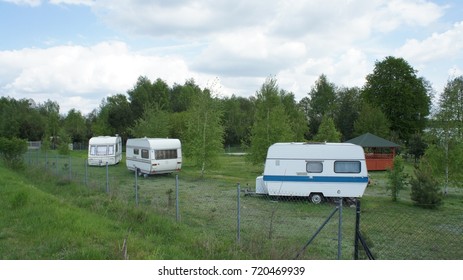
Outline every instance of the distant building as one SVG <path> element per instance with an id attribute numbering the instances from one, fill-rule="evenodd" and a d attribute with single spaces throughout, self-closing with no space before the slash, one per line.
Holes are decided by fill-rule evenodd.
<path id="1" fill-rule="evenodd" d="M 393 160 L 396 154 L 396 149 L 401 146 L 397 144 L 377 136 L 370 133 L 366 133 L 355 138 L 346 141 L 347 143 L 351 143 L 359 145 L 364 148 L 367 167 L 368 171 L 383 170 L 391 169 L 393 166 Z"/>

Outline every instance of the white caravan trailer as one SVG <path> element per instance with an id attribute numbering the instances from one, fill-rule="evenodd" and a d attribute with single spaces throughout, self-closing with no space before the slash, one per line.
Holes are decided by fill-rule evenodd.
<path id="1" fill-rule="evenodd" d="M 122 141 L 120 136 L 116 135 L 117 136 L 103 136 L 93 137 L 89 140 L 88 157 L 88 164 L 94 166 L 104 166 L 107 162 L 109 166 L 110 165 L 114 165 L 118 163 L 122 160 Z"/>
<path id="2" fill-rule="evenodd" d="M 176 171 L 180 171 L 182 162 L 181 143 L 179 139 L 153 138 L 144 138 L 128 139 L 126 145 L 126 165 L 128 169 L 134 171 L 138 169 L 139 174 L 149 175 L 154 174 L 171 173 Z"/>
<path id="3" fill-rule="evenodd" d="M 361 197 L 369 182 L 363 147 L 349 143 L 277 143 L 269 146 L 263 176 L 256 177 L 256 193 L 274 196 L 292 196 L 309 197 L 313 203 L 319 203 L 326 197 Z"/>

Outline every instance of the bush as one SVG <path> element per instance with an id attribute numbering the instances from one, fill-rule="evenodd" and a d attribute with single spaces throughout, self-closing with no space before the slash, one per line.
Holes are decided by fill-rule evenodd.
<path id="1" fill-rule="evenodd" d="M 411 186 L 411 199 L 419 206 L 425 208 L 435 208 L 441 205 L 443 200 L 443 194 L 438 185 L 438 181 L 432 178 L 432 173 L 428 171 L 421 168 L 415 168 L 415 178 L 412 178 L 410 182 Z"/>
<path id="2" fill-rule="evenodd" d="M 404 168 L 404 161 L 402 157 L 400 156 L 396 156 L 393 161 L 393 168 L 390 170 L 388 172 L 389 185 L 386 186 L 386 190 L 391 191 L 391 196 L 393 201 L 397 201 L 399 196 L 399 192 L 407 185 L 407 181 L 408 177 L 406 173 L 405 175 Z"/>
<path id="3" fill-rule="evenodd" d="M 14 138 L 9 139 L 9 138 L 0 137 L 0 158 L 4 161 L 6 165 L 14 169 L 18 169 L 24 166 L 23 155 L 27 150 L 27 143 L 24 139 Z"/>

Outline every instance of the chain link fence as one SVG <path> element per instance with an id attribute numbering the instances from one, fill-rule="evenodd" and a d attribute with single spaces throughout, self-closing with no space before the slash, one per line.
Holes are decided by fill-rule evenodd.
<path id="1" fill-rule="evenodd" d="M 40 150 L 30 150 L 25 156 L 25 162 L 30 166 L 52 174 L 65 182 L 72 181 L 80 184 L 84 187 L 104 192 L 134 207 L 139 207 L 171 218 L 176 221 L 192 227 L 203 228 L 211 238 L 228 241 L 232 250 L 246 250 L 256 259 L 384 259 L 388 260 L 423 259 L 463 259 L 463 211 L 424 210 L 415 206 L 392 203 L 385 199 L 379 200 L 364 196 L 361 208 L 356 209 L 355 201 L 347 200 L 343 201 L 335 200 L 316 205 L 310 203 L 308 199 L 295 197 L 272 197 L 256 194 L 238 184 L 226 184 L 220 180 L 182 179 L 182 173 L 144 177 L 137 177 L 134 172 L 128 171 L 123 162 L 117 165 L 96 167 L 87 165 L 87 159 L 41 152 Z M 459 209 L 463 208 L 463 195 L 454 195 L 451 201 Z"/>

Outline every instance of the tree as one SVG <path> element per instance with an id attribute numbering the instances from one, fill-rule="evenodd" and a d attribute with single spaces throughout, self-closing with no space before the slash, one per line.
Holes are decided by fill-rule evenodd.
<path id="1" fill-rule="evenodd" d="M 63 121 L 63 127 L 66 133 L 70 138 L 72 142 L 80 142 L 87 141 L 86 136 L 86 126 L 85 119 L 82 115 L 80 111 L 78 111 L 75 109 L 71 109 L 66 116 Z"/>
<path id="2" fill-rule="evenodd" d="M 417 77 L 416 72 L 403 58 L 397 58 L 389 56 L 382 61 L 376 61 L 374 71 L 366 77 L 366 83 L 363 89 L 362 93 L 366 101 L 375 106 L 380 108 L 382 112 L 386 115 L 390 123 L 390 129 L 397 132 L 401 140 L 407 143 L 411 135 L 418 132 L 422 132 L 426 125 L 426 119 L 430 113 L 431 99 L 431 92 L 429 83 L 422 78 Z"/>
<path id="3" fill-rule="evenodd" d="M 463 76 L 449 80 L 440 97 L 437 112 L 433 119 L 429 133 L 432 137 L 431 144 L 425 152 L 425 157 L 435 166 L 432 170 L 437 178 L 444 178 L 445 189 L 443 194 L 446 194 L 450 184 L 457 186 L 461 185 L 463 178 L 463 173 L 460 168 L 463 164 L 463 113 Z"/>
<path id="4" fill-rule="evenodd" d="M 4 137 L 0 137 L 0 158 L 2 158 L 6 165 L 14 169 L 22 168 L 23 164 L 23 156 L 27 149 L 27 142 L 24 140 L 16 137 L 8 138 Z"/>
<path id="5" fill-rule="evenodd" d="M 135 85 L 132 89 L 127 92 L 129 97 L 132 114 L 135 121 L 142 116 L 145 108 L 153 102 L 152 94 L 152 84 L 150 80 L 146 77 L 140 76 L 137 81 Z"/>
<path id="6" fill-rule="evenodd" d="M 106 135 L 113 135 L 118 134 L 124 139 L 128 138 L 129 134 L 130 128 L 133 124 L 135 120 L 134 115 L 131 109 L 131 105 L 124 94 L 117 94 L 112 96 L 107 97 L 105 105 L 106 109 L 105 115 L 102 115 L 107 118 L 106 122 L 110 127 L 111 134 L 103 134 Z M 149 109 L 150 103 L 145 105 Z M 146 108 L 142 110 L 143 113 Z"/>
<path id="7" fill-rule="evenodd" d="M 400 191 L 403 190 L 407 183 L 407 176 L 404 171 L 404 162 L 402 157 L 400 156 L 396 156 L 393 161 L 393 165 L 392 169 L 388 170 L 388 175 L 389 183 L 386 188 L 387 190 L 391 192 L 392 201 L 397 201 L 399 196 Z"/>
<path id="8" fill-rule="evenodd" d="M 336 128 L 333 119 L 329 116 L 324 116 L 321 123 L 317 134 L 314 136 L 313 140 L 319 142 L 340 142 L 341 136 L 340 132 L 336 130 Z"/>
<path id="9" fill-rule="evenodd" d="M 354 138 L 354 125 L 359 116 L 361 104 L 360 94 L 360 90 L 357 88 L 344 88 L 339 90 L 337 99 L 338 103 L 337 110 L 335 116 L 335 124 L 341 134 L 341 141 L 345 141 Z"/>
<path id="10" fill-rule="evenodd" d="M 233 95 L 229 98 L 224 98 L 222 101 L 224 114 L 223 115 L 223 123 L 225 132 L 224 141 L 225 146 L 239 146 L 244 143 L 244 144 L 249 143 L 249 139 L 254 116 L 254 103 L 250 99 L 242 97 L 238 97 Z"/>
<path id="11" fill-rule="evenodd" d="M 14 100 L 16 99 L 2 97 L 0 100 L 0 136 L 11 138 L 15 137 L 35 141 L 40 140 L 45 133 L 46 129 L 45 121 L 43 117 L 39 112 L 35 103 L 32 99 L 28 99 Z"/>
<path id="12" fill-rule="evenodd" d="M 411 185 L 411 199 L 419 206 L 425 208 L 435 208 L 441 205 L 443 201 L 443 195 L 439 187 L 438 181 L 434 179 L 431 171 L 427 165 L 425 161 L 422 162 L 425 164 L 421 164 L 418 168 L 415 169 L 415 177 L 411 179 L 410 183 Z"/>
<path id="13" fill-rule="evenodd" d="M 266 157 L 268 147 L 274 143 L 281 142 L 293 141 L 294 136 L 289 119 L 286 113 L 280 97 L 276 79 L 272 78 L 267 78 L 261 88 L 256 94 L 256 108 L 254 122 L 251 132 L 249 152 L 247 158 L 247 159 L 253 163 L 263 163 Z"/>
<path id="14" fill-rule="evenodd" d="M 314 86 L 308 94 L 310 99 L 308 103 L 307 118 L 309 122 L 309 130 L 308 137 L 309 139 L 316 135 L 317 133 L 323 117 L 326 115 L 333 118 L 335 117 L 336 105 L 336 88 L 334 84 L 329 82 L 326 76 L 322 74 L 316 82 Z"/>
<path id="15" fill-rule="evenodd" d="M 412 135 L 409 141 L 408 146 L 408 153 L 414 156 L 414 160 L 416 164 L 417 163 L 419 158 L 423 156 L 425 152 L 427 147 L 427 143 L 425 142 L 421 133 L 414 133 L 416 134 Z"/>
<path id="16" fill-rule="evenodd" d="M 183 139 L 185 155 L 189 159 L 193 161 L 194 166 L 201 167 L 201 176 L 203 176 L 206 168 L 213 164 L 217 164 L 217 157 L 223 150 L 223 140 L 224 130 L 221 122 L 223 112 L 217 99 L 212 97 L 210 90 L 205 89 L 193 97 L 192 103 L 187 113 L 187 119 L 186 128 Z"/>
<path id="17" fill-rule="evenodd" d="M 60 107 L 58 103 L 50 100 L 48 100 L 39 106 L 39 111 L 44 117 L 46 121 L 46 127 L 45 136 L 51 138 L 51 143 L 52 148 L 55 148 L 57 143 L 56 142 L 57 138 L 61 120 L 60 113 Z"/>
<path id="18" fill-rule="evenodd" d="M 441 123 L 445 122 L 447 127 L 451 130 L 451 134 L 452 138 L 463 139 L 463 76 L 460 76 L 448 81 L 445 87 L 443 92 L 440 97 L 439 102 L 438 112 L 436 120 Z"/>
<path id="19" fill-rule="evenodd" d="M 69 144 L 70 144 L 72 140 L 69 135 L 68 135 L 64 129 L 61 129 L 58 133 L 58 140 L 59 138 L 58 145 L 58 150 L 59 154 L 64 155 L 69 155 L 70 153 Z"/>
<path id="20" fill-rule="evenodd" d="M 103 99 L 102 102 L 99 107 L 98 110 L 94 110 L 91 114 L 94 118 L 92 116 L 93 122 L 92 120 L 91 129 L 92 131 L 94 136 L 114 135 L 116 132 L 114 128 L 109 124 L 109 113 L 110 109 L 107 105 L 106 99 Z"/>
<path id="21" fill-rule="evenodd" d="M 305 141 L 305 134 L 308 129 L 308 123 L 306 118 L 302 109 L 295 100 L 295 97 L 293 93 L 284 90 L 280 90 L 280 95 L 281 101 L 285 109 L 285 112 L 288 117 L 291 129 L 293 133 L 293 141 Z"/>
<path id="22" fill-rule="evenodd" d="M 188 79 L 190 80 L 185 81 L 184 85 L 175 84 L 171 92 L 170 99 L 170 104 L 172 112 L 183 112 L 188 110 L 192 101 L 193 97 L 201 92 L 201 89 L 196 84 L 193 79 Z"/>
<path id="23" fill-rule="evenodd" d="M 166 111 L 160 109 L 158 104 L 144 110 L 144 112 L 141 118 L 137 120 L 135 125 L 130 131 L 134 137 L 149 137 L 166 138 L 170 136 L 170 114 Z"/>
<path id="24" fill-rule="evenodd" d="M 389 122 L 387 118 L 383 112 L 377 107 L 371 105 L 365 102 L 363 104 L 358 117 L 354 124 L 354 131 L 353 136 L 355 137 L 367 133 L 371 133 L 380 137 L 385 138 L 389 138 L 390 133 L 389 126 Z"/>

